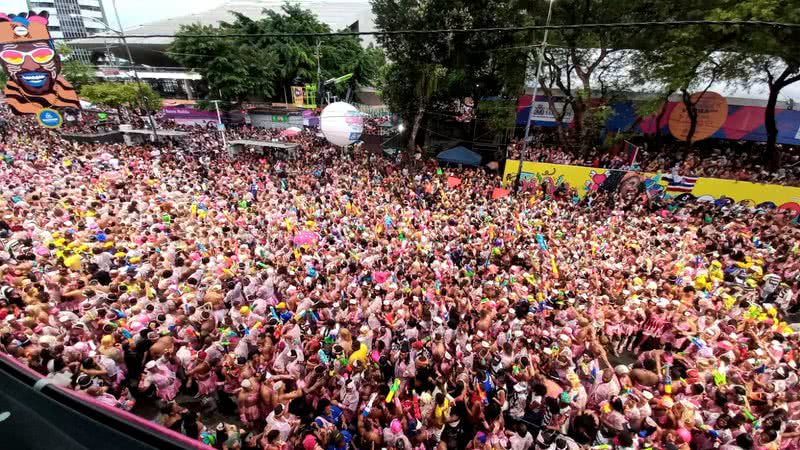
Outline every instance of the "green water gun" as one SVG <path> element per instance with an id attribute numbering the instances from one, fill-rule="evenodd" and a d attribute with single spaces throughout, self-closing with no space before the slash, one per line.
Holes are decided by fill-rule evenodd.
<path id="1" fill-rule="evenodd" d="M 395 378 L 393 383 L 388 394 L 387 395 L 385 401 L 386 403 L 390 403 L 394 397 L 395 395 L 399 390 L 400 386 L 400 382 L 399 378 Z"/>

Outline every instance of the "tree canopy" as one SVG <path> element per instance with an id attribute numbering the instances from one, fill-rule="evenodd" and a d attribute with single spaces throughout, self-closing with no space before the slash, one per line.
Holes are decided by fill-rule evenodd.
<path id="1" fill-rule="evenodd" d="M 671 95 L 680 94 L 691 116 L 691 94 L 708 90 L 713 81 L 751 87 L 756 80 L 768 84 L 770 92 L 764 120 L 769 138 L 768 149 L 775 150 L 775 107 L 779 93 L 788 85 L 800 81 L 800 41 L 791 35 L 795 31 L 787 28 L 728 25 L 695 25 L 685 26 L 554 29 L 549 35 L 537 94 L 546 96 L 557 122 L 571 114 L 572 127 L 558 127 L 563 144 L 585 148 L 596 145 L 600 131 L 609 115 L 608 105 L 637 91 L 649 95 L 636 110 L 658 113 Z M 481 98 L 517 97 L 535 77 L 541 32 L 470 32 L 447 34 L 395 34 L 378 36 L 392 64 L 383 73 L 380 92 L 391 109 L 416 126 L 432 114 L 446 114 L 462 99 L 472 95 L 478 103 Z M 685 20 L 753 20 L 800 23 L 800 9 L 793 0 L 676 0 L 668 2 L 652 0 L 558 0 L 553 3 L 552 25 L 569 25 L 636 22 L 671 22 Z M 378 29 L 386 31 L 543 25 L 550 0 L 483 0 L 371 0 Z M 499 118 L 511 114 L 495 115 L 486 119 L 497 132 Z M 409 139 L 414 142 L 418 127 L 413 126 Z"/>
<path id="2" fill-rule="evenodd" d="M 318 56 L 322 81 L 352 73 L 351 85 L 372 85 L 383 62 L 383 52 L 375 48 L 364 48 L 357 37 L 343 36 L 321 39 L 310 37 L 279 37 L 271 36 L 216 38 L 196 37 L 192 35 L 251 34 L 306 32 L 331 32 L 330 27 L 322 22 L 310 11 L 287 3 L 279 11 L 263 10 L 263 16 L 255 18 L 236 13 L 234 22 L 221 22 L 218 26 L 191 25 L 182 26 L 169 50 L 171 56 L 185 66 L 193 68 L 199 72 L 207 83 L 210 97 L 233 101 L 240 101 L 260 97 L 282 101 L 290 96 L 288 89 L 295 84 L 317 83 L 317 60 Z"/>
<path id="3" fill-rule="evenodd" d="M 105 82 L 88 85 L 83 87 L 80 92 L 81 97 L 90 102 L 95 104 L 117 109 L 124 107 L 130 109 L 146 109 L 152 112 L 156 112 L 160 110 L 162 105 L 162 98 L 147 84 L 142 82 L 141 93 L 138 83 L 126 83 Z"/>
<path id="4" fill-rule="evenodd" d="M 412 124 L 408 141 L 413 148 L 425 113 L 450 111 L 455 103 L 462 103 L 467 97 L 476 98 L 486 95 L 503 95 L 516 97 L 524 87 L 525 71 L 524 61 L 531 41 L 531 33 L 479 33 L 379 35 L 378 39 L 391 63 L 381 78 L 380 88 L 385 102 L 407 122 Z M 478 28 L 523 26 L 532 22 L 532 18 L 525 11 L 533 7 L 533 0 L 466 0 L 456 3 L 445 0 L 371 0 L 377 28 L 384 31 L 415 30 L 429 30 L 447 28 Z"/>
<path id="5" fill-rule="evenodd" d="M 75 89 L 79 91 L 85 85 L 90 84 L 96 81 L 94 70 L 91 66 L 76 59 L 71 57 L 74 53 L 74 49 L 63 43 L 57 44 L 57 51 L 62 60 L 62 74 L 66 80 L 70 82 Z"/>

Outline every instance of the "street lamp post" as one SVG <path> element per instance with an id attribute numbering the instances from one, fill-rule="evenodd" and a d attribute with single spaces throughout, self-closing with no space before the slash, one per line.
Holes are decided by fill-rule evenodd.
<path id="1" fill-rule="evenodd" d="M 544 34 L 541 46 L 539 48 L 537 68 L 535 73 L 534 86 L 529 113 L 526 121 L 524 134 L 523 145 L 520 155 L 516 180 L 516 186 L 517 192 L 520 188 L 522 169 L 528 146 L 528 141 L 536 97 L 539 86 L 539 79 L 543 63 L 544 53 L 547 43 L 549 29 L 545 28 Z M 554 0 L 550 0 L 546 22 L 546 27 L 550 25 Z"/>
<path id="2" fill-rule="evenodd" d="M 211 103 L 214 103 L 218 119 L 218 130 L 221 132 L 223 144 L 223 150 L 226 151 L 228 150 L 228 145 L 227 145 L 225 128 L 223 123 L 221 117 L 219 106 L 220 100 L 211 100 Z"/>
<path id="3" fill-rule="evenodd" d="M 135 63 L 132 56 L 121 22 L 116 5 L 116 0 L 112 0 L 112 4 L 118 25 L 119 30 L 116 30 L 110 27 L 107 23 L 96 18 L 85 16 L 80 16 L 81 18 L 93 21 L 104 26 L 106 30 L 116 34 L 120 39 L 126 51 L 127 56 L 133 72 L 134 79 L 138 88 L 138 94 L 142 105 L 147 115 L 153 134 L 154 142 L 158 142 L 158 135 L 156 123 L 148 107 L 142 88 L 142 83 L 135 68 Z"/>
<path id="4" fill-rule="evenodd" d="M 142 83 L 136 70 L 134 61 L 129 47 L 126 38 L 117 9 L 116 0 L 112 0 L 112 4 L 119 29 L 118 33 L 125 49 L 132 69 L 134 78 L 137 85 L 140 97 L 143 97 L 142 87 Z M 145 101 L 143 99 L 142 104 L 148 117 L 153 133 L 154 143 L 158 143 L 158 136 L 156 123 Z"/>

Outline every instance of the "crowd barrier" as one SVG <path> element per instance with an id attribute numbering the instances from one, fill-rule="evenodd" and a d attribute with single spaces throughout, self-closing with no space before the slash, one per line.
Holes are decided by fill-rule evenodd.
<path id="1" fill-rule="evenodd" d="M 2 440 L 0 448 L 40 450 L 74 450 L 104 449 L 127 450 L 214 450 L 211 447 L 130 413 L 99 402 L 86 395 L 46 383 L 42 376 L 5 354 L 0 353 L 0 433 Z"/>
<path id="2" fill-rule="evenodd" d="M 673 179 L 671 175 L 557 164 L 533 162 L 523 163 L 521 180 L 526 183 L 548 184 L 553 189 L 563 185 L 567 188 L 575 188 L 579 197 L 583 197 L 588 193 L 594 191 L 618 192 L 637 191 L 643 183 L 648 195 L 663 194 L 686 201 L 713 202 L 721 206 L 734 203 L 763 208 L 776 208 L 780 210 L 790 210 L 800 215 L 800 187 L 795 187 L 710 178 L 684 176 Z M 516 181 L 519 165 L 519 160 L 507 160 L 505 165 L 504 182 L 508 186 Z"/>

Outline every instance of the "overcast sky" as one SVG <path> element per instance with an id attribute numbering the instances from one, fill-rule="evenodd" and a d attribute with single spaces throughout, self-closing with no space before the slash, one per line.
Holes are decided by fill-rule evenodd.
<path id="1" fill-rule="evenodd" d="M 222 4 L 224 0 L 117 0 L 117 5 L 122 23 L 125 28 L 161 19 L 193 13 L 211 9 Z M 23 0 L 0 0 L 0 12 L 9 13 L 18 13 L 27 10 L 27 2 Z M 116 28 L 116 20 L 114 16 L 111 0 L 103 0 L 108 19 Z"/>

